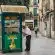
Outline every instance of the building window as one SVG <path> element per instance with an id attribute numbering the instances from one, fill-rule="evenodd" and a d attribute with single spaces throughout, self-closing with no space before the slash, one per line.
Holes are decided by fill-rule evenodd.
<path id="1" fill-rule="evenodd" d="M 34 8 L 33 11 L 34 16 L 37 16 L 37 8 Z"/>
<path id="2" fill-rule="evenodd" d="M 38 0 L 38 4 L 39 2 L 39 0 Z"/>
<path id="3" fill-rule="evenodd" d="M 32 5 L 37 5 L 37 0 L 34 0 L 33 2 L 34 4 Z"/>

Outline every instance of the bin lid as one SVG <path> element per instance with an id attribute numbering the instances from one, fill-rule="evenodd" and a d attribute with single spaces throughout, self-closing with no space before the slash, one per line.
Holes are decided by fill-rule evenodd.
<path id="1" fill-rule="evenodd" d="M 26 6 L 22 6 L 14 5 L 1 5 L 2 12 L 11 12 L 22 13 L 28 13 L 28 10 Z"/>

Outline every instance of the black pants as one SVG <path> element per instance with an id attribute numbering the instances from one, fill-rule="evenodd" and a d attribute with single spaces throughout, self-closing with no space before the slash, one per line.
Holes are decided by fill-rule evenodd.
<path id="1" fill-rule="evenodd" d="M 26 36 L 26 49 L 29 50 L 30 50 L 30 45 L 31 39 L 31 35 L 27 35 L 29 36 Z"/>

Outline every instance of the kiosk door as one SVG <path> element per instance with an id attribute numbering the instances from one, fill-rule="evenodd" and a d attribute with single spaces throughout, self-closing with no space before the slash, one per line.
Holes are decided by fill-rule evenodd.
<path id="1" fill-rule="evenodd" d="M 17 51 L 15 50 L 19 51 L 22 51 L 22 20 L 21 15 L 13 13 L 3 13 L 2 16 L 2 49 L 4 52 L 9 51 L 7 52 L 12 51 Z"/>

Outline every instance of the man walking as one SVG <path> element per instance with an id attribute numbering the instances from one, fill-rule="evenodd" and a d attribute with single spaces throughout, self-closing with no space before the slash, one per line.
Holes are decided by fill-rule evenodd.
<path id="1" fill-rule="evenodd" d="M 25 51 L 30 51 L 30 47 L 31 37 L 31 31 L 29 27 L 24 25 L 23 28 L 23 32 L 22 30 L 23 33 L 26 37 L 26 47 Z"/>

